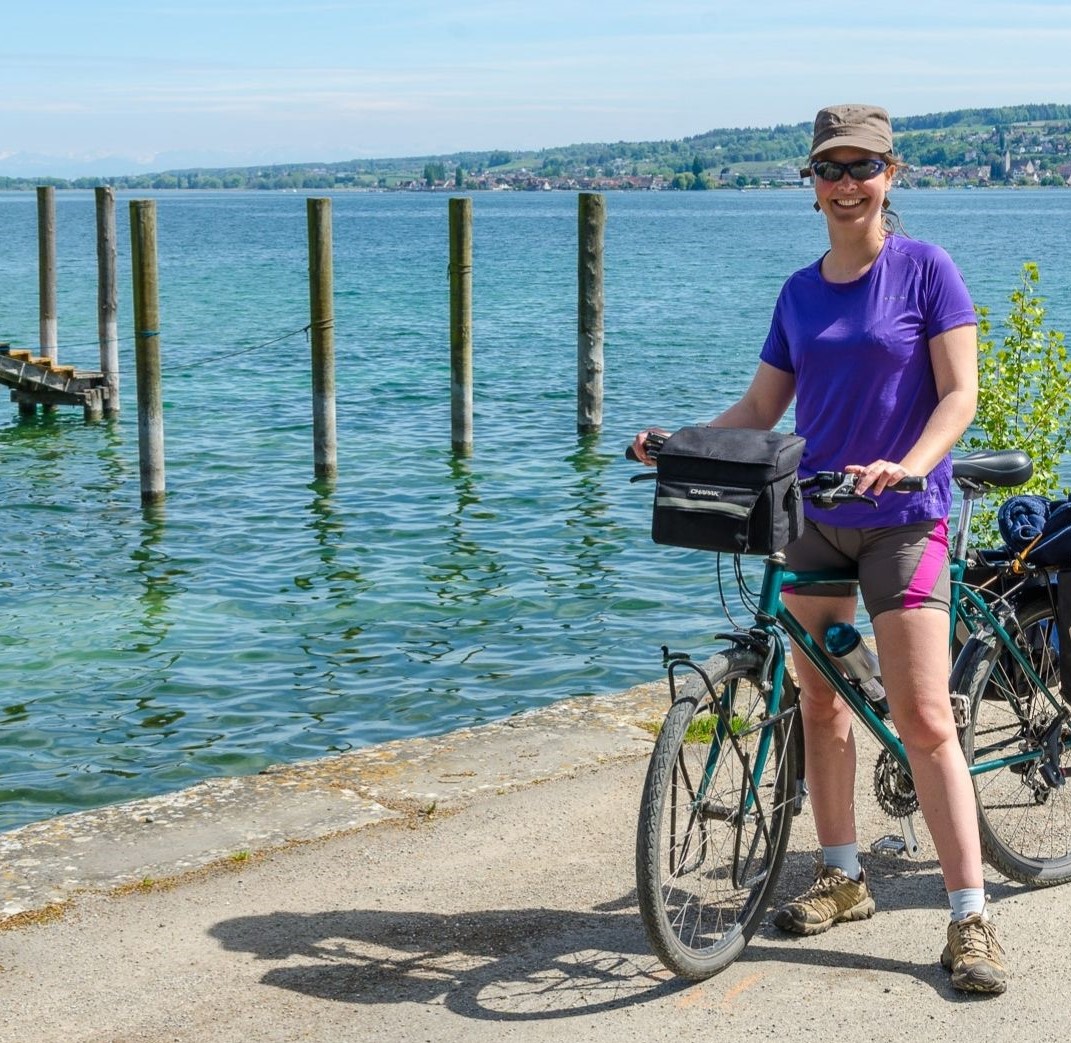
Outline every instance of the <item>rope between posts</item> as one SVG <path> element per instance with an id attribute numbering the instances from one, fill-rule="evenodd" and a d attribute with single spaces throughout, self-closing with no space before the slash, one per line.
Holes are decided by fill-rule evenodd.
<path id="1" fill-rule="evenodd" d="M 172 374 L 179 373 L 197 368 L 202 365 L 224 359 L 235 358 L 252 353 L 302 334 L 308 335 L 311 325 L 309 324 L 304 327 L 287 332 L 278 336 L 243 349 L 234 350 L 220 354 L 206 356 L 183 365 L 174 369 L 164 369 L 163 373 Z"/>
<path id="2" fill-rule="evenodd" d="M 161 375 L 174 376 L 193 370 L 206 364 L 230 358 L 235 358 L 258 351 L 299 335 L 304 335 L 308 343 L 311 331 L 326 332 L 334 329 L 335 324 L 333 319 L 321 319 L 251 346 L 218 354 L 207 355 L 174 367 L 161 366 Z M 162 332 L 158 330 L 137 330 L 134 335 L 135 346 L 140 341 L 160 337 Z M 95 341 L 63 345 L 66 352 L 67 349 L 99 345 L 99 339 Z M 130 343 L 120 338 L 116 338 L 109 341 L 120 346 Z"/>
<path id="3" fill-rule="evenodd" d="M 237 357 L 257 351 L 302 334 L 307 338 L 314 326 L 312 322 L 300 328 L 295 329 L 246 348 L 232 350 L 219 354 L 207 355 L 176 367 L 163 367 L 161 373 L 174 374 L 212 362 L 224 359 Z M 140 330 L 135 332 L 133 340 L 135 344 L 140 340 L 161 337 L 161 330 Z M 62 345 L 65 352 L 72 349 L 95 347 L 100 345 L 99 339 L 92 341 L 66 343 Z M 321 320 L 315 325 L 318 330 L 334 329 L 334 320 Z M 109 338 L 108 343 L 127 347 L 131 342 L 128 338 Z"/>

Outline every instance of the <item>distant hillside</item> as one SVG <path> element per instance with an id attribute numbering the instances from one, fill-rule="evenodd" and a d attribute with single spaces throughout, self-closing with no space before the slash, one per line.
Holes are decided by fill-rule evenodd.
<path id="1" fill-rule="evenodd" d="M 524 171 L 542 178 L 652 176 L 681 188 L 690 174 L 689 187 L 710 187 L 726 183 L 760 182 L 764 171 L 777 166 L 789 171 L 803 162 L 810 144 L 810 122 L 769 127 L 716 129 L 679 140 L 578 144 L 527 152 L 491 151 L 329 163 L 306 163 L 222 169 L 196 168 L 108 178 L 50 179 L 0 178 L 0 189 L 21 189 L 49 183 L 61 188 L 87 188 L 106 183 L 122 189 L 219 188 L 273 189 L 392 188 L 410 184 L 477 186 L 475 175 Z M 1034 183 L 1066 183 L 1071 161 L 1071 104 L 1031 104 L 996 108 L 966 109 L 893 119 L 897 150 L 918 178 L 977 177 L 986 169 L 993 180 L 1009 180 L 1029 159 Z"/>

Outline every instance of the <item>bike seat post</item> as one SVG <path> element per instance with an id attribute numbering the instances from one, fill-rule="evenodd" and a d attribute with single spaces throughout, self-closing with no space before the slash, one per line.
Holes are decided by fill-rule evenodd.
<path id="1" fill-rule="evenodd" d="M 965 558 L 967 551 L 970 531 L 974 510 L 975 501 L 981 498 L 986 493 L 984 489 L 973 486 L 961 486 L 962 493 L 953 553 L 953 557 L 957 559 Z"/>

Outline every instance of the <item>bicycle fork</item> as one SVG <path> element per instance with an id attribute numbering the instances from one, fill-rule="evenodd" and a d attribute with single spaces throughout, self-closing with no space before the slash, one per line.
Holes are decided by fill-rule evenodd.
<path id="1" fill-rule="evenodd" d="M 732 829 L 730 876 L 734 889 L 750 889 L 761 883 L 769 869 L 759 853 L 772 847 L 768 811 L 763 805 L 758 780 L 764 774 L 773 739 L 773 731 L 787 717 L 795 713 L 795 706 L 773 715 L 764 714 L 758 722 L 743 724 L 734 715 L 734 682 L 719 696 L 705 671 L 686 654 L 663 650 L 669 669 L 671 692 L 676 692 L 674 673 L 677 667 L 684 666 L 699 674 L 707 688 L 717 723 L 700 779 L 693 785 L 682 759 L 673 774 L 672 789 L 682 786 L 687 790 L 689 811 L 686 824 L 677 823 L 675 811 L 671 817 L 670 860 L 672 874 L 681 875 L 696 871 L 705 862 L 708 852 L 708 822 L 726 822 Z M 737 801 L 733 806 L 711 798 L 710 791 L 718 764 L 726 757 L 734 757 L 742 778 Z M 757 747 L 751 752 L 744 748 L 745 742 L 756 733 L 760 734 Z M 698 850 L 691 850 L 696 841 L 693 829 L 698 833 Z M 675 796 L 671 806 L 678 806 Z"/>

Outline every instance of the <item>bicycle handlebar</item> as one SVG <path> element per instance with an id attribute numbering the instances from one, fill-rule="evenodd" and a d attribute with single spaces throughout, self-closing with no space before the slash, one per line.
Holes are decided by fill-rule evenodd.
<path id="1" fill-rule="evenodd" d="M 800 486 L 803 496 L 820 507 L 832 508 L 841 503 L 854 502 L 865 502 L 877 507 L 875 498 L 854 492 L 857 475 L 839 471 L 821 471 L 809 477 L 801 479 Z M 907 475 L 885 490 L 903 494 L 925 491 L 928 481 L 925 476 Z M 668 436 L 649 431 L 644 441 L 644 447 L 649 456 L 655 459 Z M 633 462 L 640 462 L 631 444 L 625 451 L 625 458 Z"/>
<path id="2" fill-rule="evenodd" d="M 832 508 L 841 503 L 854 502 L 866 502 L 877 508 L 877 502 L 873 497 L 854 492 L 858 475 L 835 471 L 821 471 L 810 477 L 801 479 L 800 487 L 804 496 L 817 506 L 824 508 Z M 902 494 L 925 491 L 928 482 L 925 476 L 906 475 L 894 485 L 887 486 L 886 491 Z"/>
<path id="3" fill-rule="evenodd" d="M 649 431 L 644 441 L 644 447 L 648 454 L 652 458 L 656 457 L 663 444 L 668 436 L 659 434 Z M 630 444 L 625 451 L 625 458 L 630 461 L 635 462 L 639 462 L 639 458 Z"/>

